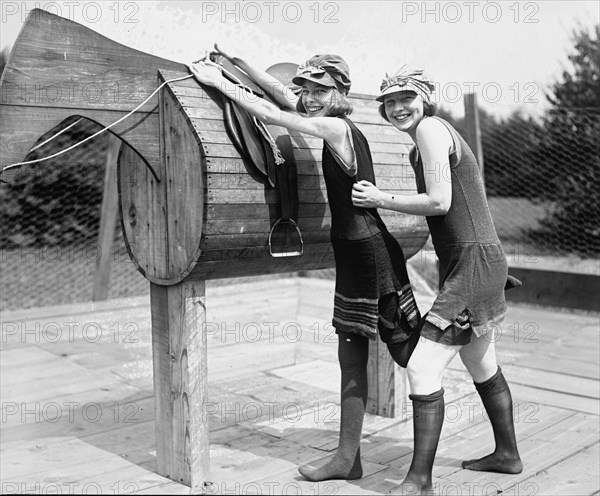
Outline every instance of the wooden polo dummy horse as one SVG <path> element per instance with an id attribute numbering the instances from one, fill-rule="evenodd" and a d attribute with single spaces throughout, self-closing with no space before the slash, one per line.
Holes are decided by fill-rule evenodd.
<path id="1" fill-rule="evenodd" d="M 32 10 L 13 48 L 1 81 L 0 155 L 2 168 L 23 160 L 42 135 L 79 117 L 95 121 L 122 139 L 118 161 L 118 183 L 121 226 L 130 257 L 141 274 L 151 283 L 151 299 L 158 472 L 199 490 L 208 479 L 208 426 L 203 408 L 207 398 L 206 369 L 206 341 L 202 336 L 205 313 L 205 280 L 334 267 L 333 253 L 329 241 L 330 216 L 320 167 L 321 141 L 276 129 L 269 130 L 290 170 L 278 172 L 266 143 L 249 138 L 253 128 L 243 125 L 244 114 L 236 115 L 238 127 L 231 115 L 236 112 L 215 92 L 201 87 L 190 75 L 185 65 L 128 48 L 76 23 L 41 10 Z M 352 117 L 370 141 L 378 183 L 381 189 L 414 191 L 414 181 L 407 159 L 408 147 L 398 141 L 398 133 L 380 118 L 372 97 L 350 94 L 355 110 Z M 399 240 L 408 258 L 419 250 L 429 234 L 424 219 L 390 212 L 383 217 L 391 233 Z M 377 386 L 379 373 L 389 380 L 390 367 L 377 350 L 381 343 L 373 343 L 374 386 L 369 408 L 370 413 L 393 412 L 393 392 Z M 272 245 L 269 251 L 269 233 L 281 218 L 295 221 L 303 239 L 291 252 L 285 248 L 278 252 L 295 256 L 276 256 Z M 4 171 L 1 179 L 10 182 L 12 175 L 37 163 Z M 160 90 L 134 113 L 112 126 L 161 86 Z M 44 99 L 44 87 L 55 97 Z"/>

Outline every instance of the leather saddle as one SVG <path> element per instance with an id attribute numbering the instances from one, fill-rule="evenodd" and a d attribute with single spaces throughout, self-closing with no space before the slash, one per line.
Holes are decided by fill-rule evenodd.
<path id="1" fill-rule="evenodd" d="M 297 170 L 291 139 L 286 128 L 274 125 L 266 125 L 258 120 L 237 104 L 223 95 L 224 121 L 229 137 L 240 155 L 266 180 L 269 186 L 278 190 L 280 197 L 281 216 L 272 223 L 267 242 L 271 256 L 276 257 L 300 256 L 303 252 L 303 238 L 297 223 L 298 213 L 298 193 Z M 262 91 L 250 77 L 226 59 L 220 56 L 210 58 L 223 67 L 223 74 L 234 83 L 242 86 L 255 95 L 265 99 L 276 105 L 269 95 Z M 275 64 L 266 71 L 284 83 L 291 85 L 291 78 L 295 75 L 297 65 L 289 63 Z"/>

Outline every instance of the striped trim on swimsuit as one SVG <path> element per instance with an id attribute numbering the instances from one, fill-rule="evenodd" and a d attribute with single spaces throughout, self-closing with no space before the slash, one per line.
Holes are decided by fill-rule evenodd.
<path id="1" fill-rule="evenodd" d="M 353 328 L 358 328 L 372 334 L 377 332 L 378 314 L 378 299 L 356 298 L 348 298 L 337 292 L 335 294 L 333 321 L 341 324 L 346 327 Z"/>
<path id="2" fill-rule="evenodd" d="M 421 317 L 412 290 L 411 286 L 412 285 L 408 284 L 404 286 L 399 294 L 399 305 L 402 311 L 405 315 L 408 321 L 412 328 L 416 328 L 418 325 Z"/>

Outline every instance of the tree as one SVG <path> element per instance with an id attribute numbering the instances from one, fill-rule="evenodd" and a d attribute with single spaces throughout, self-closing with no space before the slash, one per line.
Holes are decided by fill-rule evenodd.
<path id="1" fill-rule="evenodd" d="M 595 256 L 600 252 L 600 230 L 598 222 L 600 215 L 600 41 L 600 25 L 596 25 L 591 32 L 581 27 L 573 32 L 574 51 L 567 57 L 573 66 L 563 71 L 562 78 L 553 85 L 547 98 L 552 105 L 544 120 L 545 136 L 542 145 L 545 157 L 544 170 L 554 172 L 552 186 L 546 193 L 548 198 L 554 200 L 554 207 L 543 223 L 543 228 L 536 237 L 551 235 L 554 243 L 560 247 Z"/>
<path id="2" fill-rule="evenodd" d="M 3 72 L 7 62 L 9 52 L 6 48 L 1 51 L 0 52 L 0 76 L 1 76 Z"/>
<path id="3" fill-rule="evenodd" d="M 554 107 L 550 112 L 549 117 L 553 117 L 557 110 L 566 109 L 574 110 L 585 109 L 593 110 L 597 112 L 600 110 L 600 38 L 600 25 L 596 25 L 591 32 L 581 26 L 573 32 L 574 50 L 568 57 L 573 66 L 572 71 L 565 69 L 562 74 L 562 81 L 555 82 L 547 98 Z"/>
<path id="4" fill-rule="evenodd" d="M 545 132 L 542 126 L 530 117 L 526 117 L 517 112 L 505 118 L 497 118 L 480 107 L 478 109 L 481 132 L 481 137 L 484 161 L 486 192 L 488 196 L 539 198 L 543 197 L 545 189 L 548 189 L 548 179 L 543 170 L 543 154 L 540 146 Z M 441 110 L 437 115 L 449 121 L 462 136 L 466 136 L 466 131 L 464 119 L 453 118 L 450 114 Z"/>

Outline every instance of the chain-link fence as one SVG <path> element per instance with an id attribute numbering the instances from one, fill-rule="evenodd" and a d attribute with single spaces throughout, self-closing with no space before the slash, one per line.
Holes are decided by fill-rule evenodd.
<path id="1" fill-rule="evenodd" d="M 600 251 L 600 136 L 600 109 L 551 110 L 543 119 L 538 120 L 515 115 L 503 121 L 483 120 L 481 128 L 486 190 L 498 233 L 505 246 L 510 263 L 539 263 L 546 259 L 545 268 L 560 270 L 568 267 L 560 259 L 570 259 L 569 270 L 588 271 L 598 265 L 597 258 Z"/>
<path id="2" fill-rule="evenodd" d="M 1 281 L 0 309 L 24 308 L 87 301 L 91 301 L 96 268 L 100 253 L 98 236 L 106 170 L 108 166 L 108 180 L 116 182 L 116 163 L 107 163 L 107 149 L 108 135 L 104 133 L 89 142 L 54 159 L 21 167 L 9 183 L 0 183 L 0 259 Z M 148 294 L 149 284 L 135 269 L 129 258 L 118 221 L 109 256 L 111 264 L 108 298 Z M 85 118 L 47 144 L 30 153 L 26 161 L 51 155 L 95 133 L 101 127 Z M 53 129 L 37 141 L 41 143 L 56 133 L 58 129 Z"/>
<path id="3" fill-rule="evenodd" d="M 586 260 L 596 266 L 600 245 L 599 217 L 600 165 L 599 151 L 600 129 L 600 112 L 596 109 L 553 110 L 542 120 L 515 115 L 502 121 L 481 113 L 481 130 L 484 155 L 484 172 L 489 202 L 497 229 L 511 264 L 528 263 L 531 268 L 541 268 L 541 260 L 551 260 L 543 268 L 590 271 L 585 266 Z M 106 167 L 112 180 L 116 180 L 116 163 L 107 164 L 107 135 L 103 134 L 84 145 L 54 159 L 23 167 L 9 184 L 0 184 L 1 309 L 23 308 L 55 304 L 90 301 L 99 253 L 98 234 Z M 109 298 L 147 294 L 149 284 L 135 269 L 126 251 L 118 222 L 110 254 L 111 264 Z M 99 128 L 95 123 L 83 120 L 56 139 L 31 153 L 27 159 L 46 156 L 89 136 Z M 464 132 L 463 121 L 453 120 L 457 130 Z M 56 129 L 39 139 L 40 143 L 55 133 Z"/>

